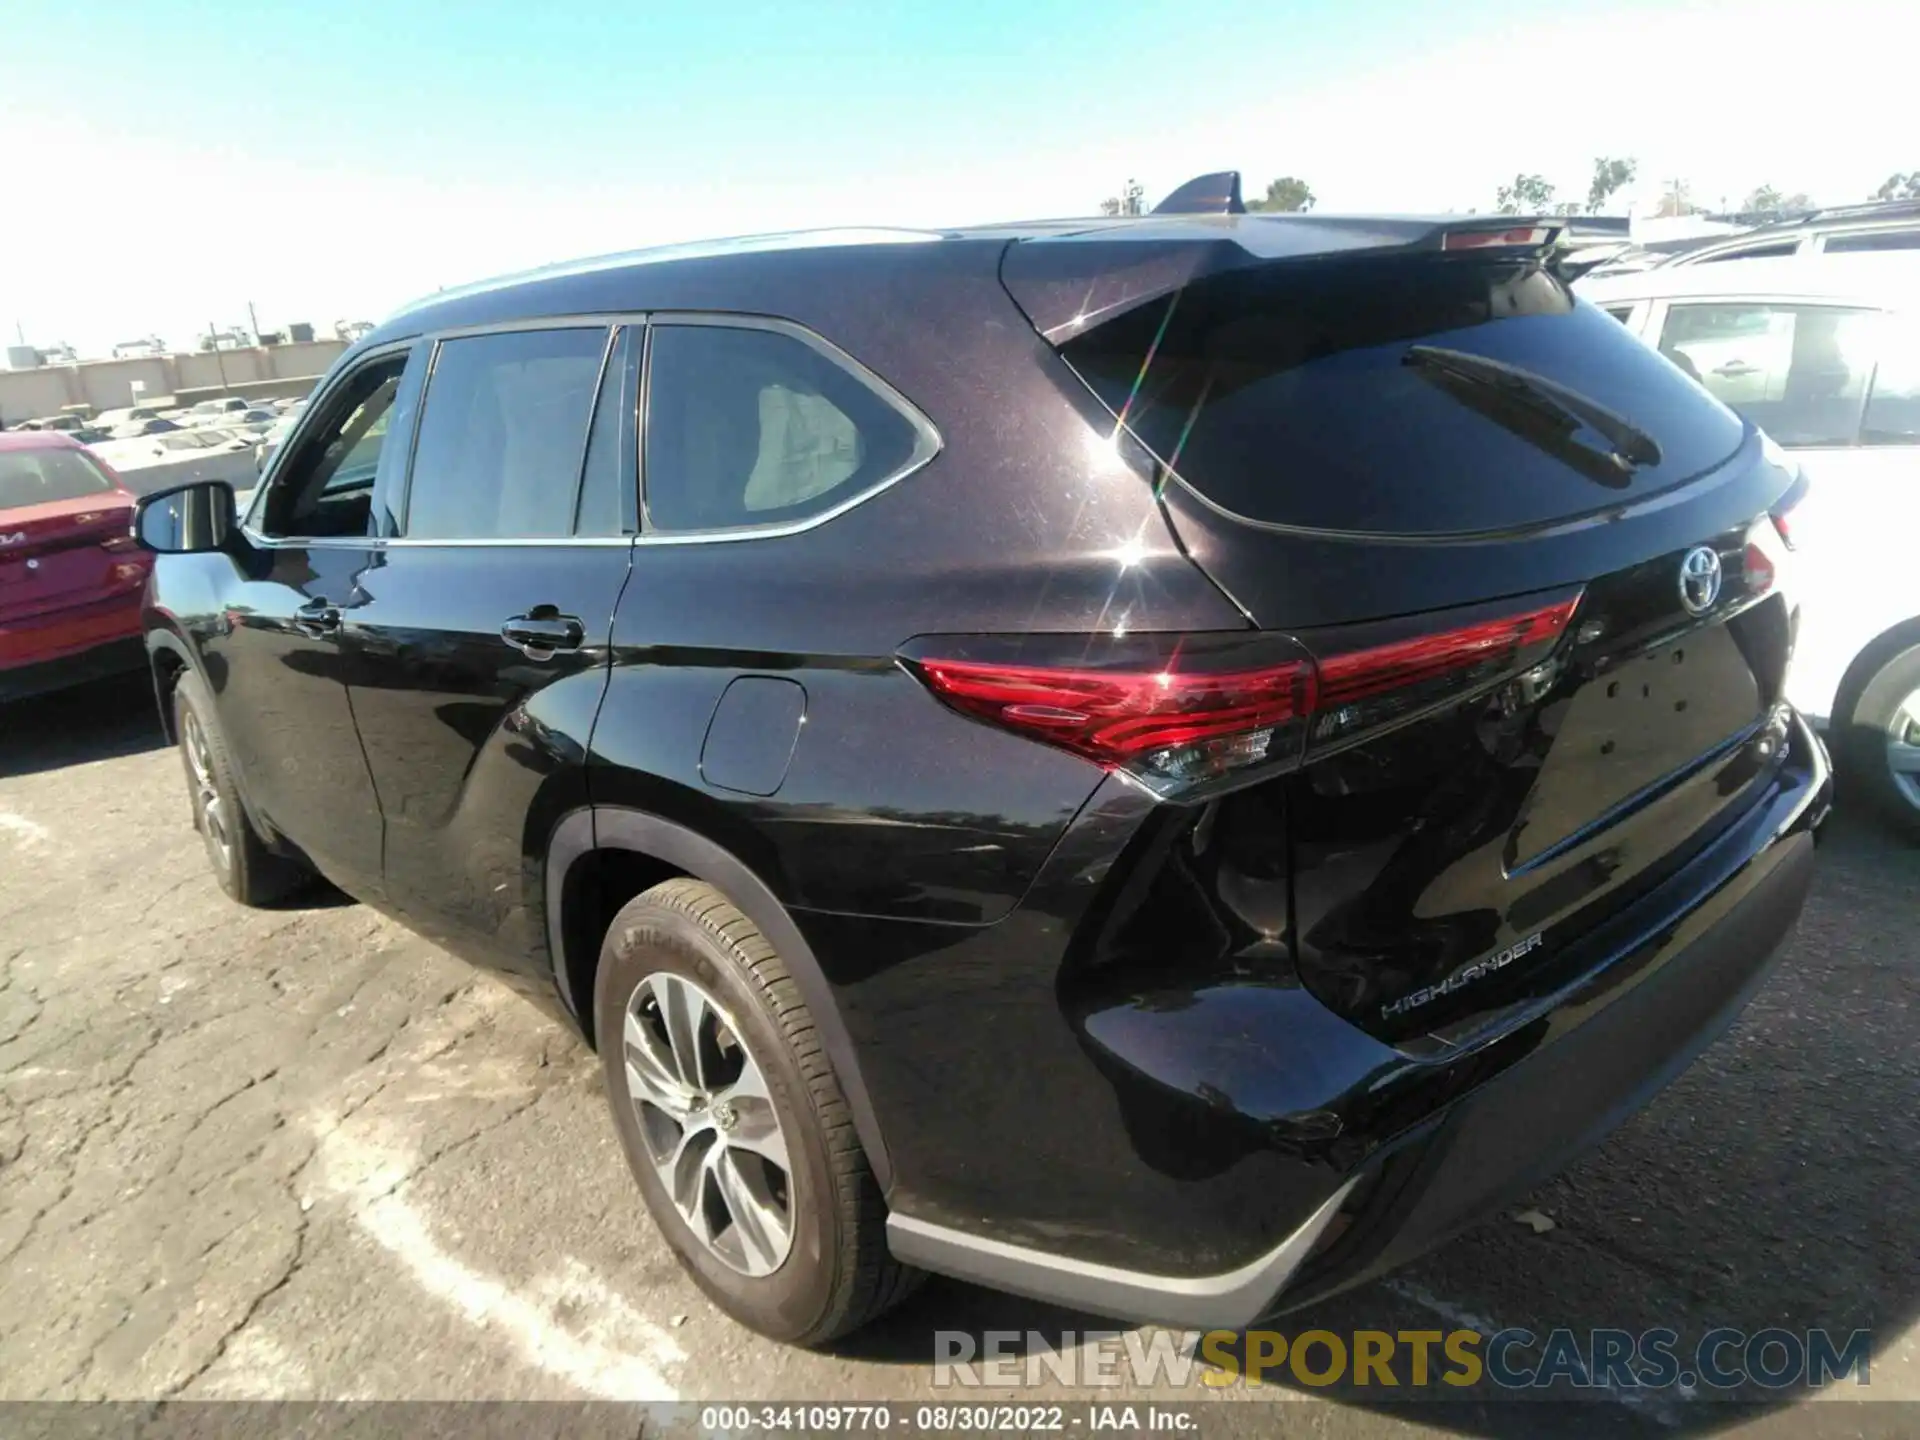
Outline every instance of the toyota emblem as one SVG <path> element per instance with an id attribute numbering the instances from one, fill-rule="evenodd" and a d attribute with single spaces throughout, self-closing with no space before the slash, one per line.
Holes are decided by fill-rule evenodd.
<path id="1" fill-rule="evenodd" d="M 1681 564 L 1679 578 L 1680 599 L 1689 614 L 1700 615 L 1711 609 L 1719 597 L 1722 586 L 1723 573 L 1719 554 L 1710 546 L 1698 546 L 1687 553 Z"/>

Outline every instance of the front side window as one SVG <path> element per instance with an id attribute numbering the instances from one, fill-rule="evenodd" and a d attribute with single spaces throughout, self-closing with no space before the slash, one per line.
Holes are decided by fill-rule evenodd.
<path id="1" fill-rule="evenodd" d="M 894 399 L 808 341 L 784 330 L 716 324 L 667 323 L 653 330 L 646 413 L 645 501 L 647 529 L 662 531 L 697 531 L 795 523 L 821 514 L 907 471 L 931 456 L 936 444 L 928 427 L 916 423 Z"/>
<path id="2" fill-rule="evenodd" d="M 270 538 L 369 537 L 373 532 L 373 500 L 375 480 L 408 357 L 396 355 L 370 363 L 352 375 L 328 397 L 324 414 L 276 470 L 261 509 L 261 531 Z"/>
<path id="3" fill-rule="evenodd" d="M 1858 437 L 1862 403 L 1874 368 L 1877 312 L 1830 306 L 1796 306 L 1746 301 L 1671 305 L 1662 328 L 1658 349 L 1719 399 L 1787 446 L 1851 445 Z"/>
<path id="4" fill-rule="evenodd" d="M 410 538 L 440 540 L 562 537 L 571 534 L 591 414 L 607 347 L 608 329 L 599 326 L 507 332 L 445 340 L 438 347 L 424 401 L 407 493 L 404 534 Z"/>

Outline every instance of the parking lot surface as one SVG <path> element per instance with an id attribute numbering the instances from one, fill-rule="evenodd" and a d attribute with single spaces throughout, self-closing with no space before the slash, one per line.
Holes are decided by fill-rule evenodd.
<path id="1" fill-rule="evenodd" d="M 138 677 L 0 711 L 0 1398 L 541 1399 L 953 1399 L 934 1387 L 935 1331 L 1087 1332 L 1113 1324 L 936 1279 L 904 1308 L 828 1355 L 773 1346 L 722 1318 L 681 1274 L 641 1208 L 606 1117 L 596 1062 L 573 1037 L 495 985 L 379 915 L 326 891 L 280 911 L 243 911 L 220 896 L 191 828 L 178 757 L 164 743 Z M 1751 1429 L 1777 1434 L 1910 1432 L 1908 1405 L 1824 1403 L 1842 1396 L 1920 1400 L 1915 1321 L 1920 1305 L 1920 1044 L 1914 1039 L 1920 852 L 1843 813 L 1831 829 L 1813 902 L 1782 964 L 1734 1030 L 1592 1157 L 1415 1267 L 1281 1323 L 1288 1330 L 1604 1327 L 1873 1330 L 1872 1383 L 1734 1406 L 1673 1391 L 1609 1391 L 1554 1411 L 1488 1394 L 1412 1407 L 1355 1387 L 1152 1385 L 1073 1392 L 1048 1379 L 1021 1398 L 1169 1399 L 1215 1405 L 1222 1429 L 1305 1428 L 1323 1434 Z"/>

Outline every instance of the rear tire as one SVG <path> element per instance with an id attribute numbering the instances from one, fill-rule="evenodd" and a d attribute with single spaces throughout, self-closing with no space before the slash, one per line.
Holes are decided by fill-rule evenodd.
<path id="1" fill-rule="evenodd" d="M 784 1342 L 816 1347 L 859 1328 L 911 1293 L 923 1276 L 893 1260 L 885 1238 L 885 1207 L 810 1014 L 780 958 L 755 925 L 710 885 L 684 877 L 659 884 L 627 904 L 614 919 L 602 948 L 594 994 L 595 1031 L 615 1126 L 646 1204 L 684 1269 L 721 1309 L 756 1332 Z M 676 1044 L 670 1010 L 693 1020 L 677 1032 L 693 1041 Z M 741 1174 L 750 1174 L 752 1194 L 743 1196 Z M 745 1225 L 733 1219 L 736 1205 L 751 1218 Z"/>
<path id="2" fill-rule="evenodd" d="M 234 901 L 253 907 L 268 906 L 292 894 L 312 879 L 311 872 L 297 861 L 272 853 L 254 828 L 241 802 L 230 756 L 205 684 L 195 672 L 183 673 L 173 691 L 175 729 L 187 782 L 195 829 L 201 834 L 211 868 L 223 891 Z"/>
<path id="3" fill-rule="evenodd" d="M 1894 633 L 1869 650 L 1856 662 L 1836 702 L 1833 726 L 1842 780 L 1852 792 L 1867 801 L 1890 826 L 1913 839 L 1920 839 L 1920 644 L 1911 630 Z"/>

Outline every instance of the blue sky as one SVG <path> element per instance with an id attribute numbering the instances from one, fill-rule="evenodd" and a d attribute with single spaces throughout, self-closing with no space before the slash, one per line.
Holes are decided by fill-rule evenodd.
<path id="1" fill-rule="evenodd" d="M 816 224 L 928 224 L 1089 211 L 1133 174 L 1154 198 L 1194 172 L 1237 166 L 1255 191 L 1277 173 L 1304 175 L 1328 209 L 1487 209 L 1496 185 L 1524 168 L 1581 193 L 1594 154 L 1636 155 L 1646 197 L 1660 178 L 1684 175 L 1708 202 L 1767 183 L 1834 201 L 1860 198 L 1891 170 L 1920 167 L 1899 5 L 1865 0 L 1808 5 L 1495 0 L 1220 3 L 977 0 L 968 4 L 379 4 L 348 0 L 309 5 L 143 0 L 84 7 L 9 0 L 0 61 L 0 149 L 12 184 L 33 181 L 36 221 L 0 223 L 0 327 L 91 349 L 155 330 L 178 343 L 207 322 L 236 323 L 255 300 L 264 324 L 378 315 L 420 292 L 520 266 L 660 241 Z"/>

